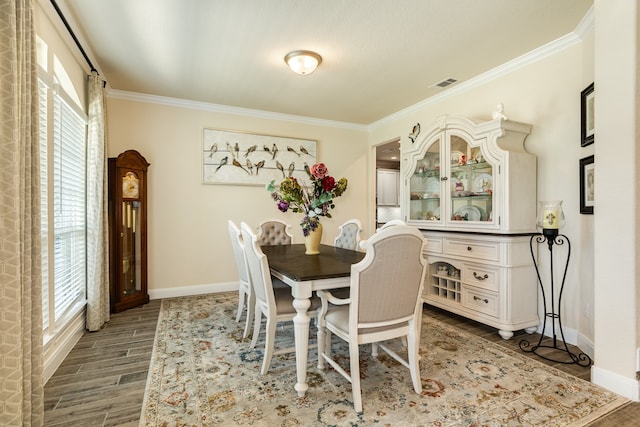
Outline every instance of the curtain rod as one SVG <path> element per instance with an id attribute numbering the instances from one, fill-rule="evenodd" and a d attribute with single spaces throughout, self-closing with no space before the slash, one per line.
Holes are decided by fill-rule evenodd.
<path id="1" fill-rule="evenodd" d="M 93 65 L 69 24 L 55 0 L 50 0 L 52 5 L 56 11 L 76 45 L 80 51 L 85 60 L 89 66 L 91 71 L 99 74 L 97 70 Z M 106 81 L 103 81 L 103 87 L 106 87 Z"/>

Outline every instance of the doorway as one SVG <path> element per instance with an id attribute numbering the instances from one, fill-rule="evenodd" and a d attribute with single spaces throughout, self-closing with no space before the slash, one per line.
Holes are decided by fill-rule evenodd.
<path id="1" fill-rule="evenodd" d="M 399 191 L 400 175 L 400 138 L 395 139 L 381 144 L 375 147 L 376 182 L 376 196 L 375 213 L 376 229 L 385 223 L 394 219 L 400 219 Z"/>

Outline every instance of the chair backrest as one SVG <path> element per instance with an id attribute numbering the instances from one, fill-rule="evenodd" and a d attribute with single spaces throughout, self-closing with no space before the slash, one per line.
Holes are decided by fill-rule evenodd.
<path id="1" fill-rule="evenodd" d="M 426 269 L 426 261 L 422 255 L 427 241 L 417 228 L 401 224 L 397 224 L 392 227 L 380 229 L 367 240 L 363 241 L 361 245 L 366 252 L 365 258 L 351 267 L 351 298 L 350 317 L 356 316 L 358 328 L 366 327 L 367 323 L 380 326 L 404 322 L 418 313 L 422 305 L 421 296 Z"/>
<path id="2" fill-rule="evenodd" d="M 288 224 L 283 221 L 276 219 L 269 219 L 261 222 L 258 226 L 258 240 L 259 246 L 289 245 L 293 243 L 293 236 L 290 232 L 291 225 Z"/>
<path id="3" fill-rule="evenodd" d="M 398 225 L 405 225 L 407 224 L 403 221 L 398 219 L 394 219 L 394 220 L 389 221 L 384 224 L 379 228 L 376 231 L 382 230 L 387 228 L 390 227 Z"/>
<path id="4" fill-rule="evenodd" d="M 249 279 L 243 245 L 244 247 L 241 231 L 236 224 L 232 221 L 228 219 L 228 228 L 236 263 L 240 282 L 243 283 L 249 283 Z"/>
<path id="5" fill-rule="evenodd" d="M 361 222 L 357 219 L 351 219 L 342 224 L 339 228 L 339 232 L 338 236 L 334 239 L 334 246 L 337 247 L 347 249 L 356 250 L 361 239 L 361 233 L 363 229 Z"/>
<path id="6" fill-rule="evenodd" d="M 250 226 L 243 222 L 241 225 L 241 231 L 244 244 L 244 251 L 248 269 L 249 275 L 257 302 L 271 310 L 275 307 L 275 299 L 273 291 L 273 286 L 270 273 L 267 256 L 262 252 L 256 236 Z"/>

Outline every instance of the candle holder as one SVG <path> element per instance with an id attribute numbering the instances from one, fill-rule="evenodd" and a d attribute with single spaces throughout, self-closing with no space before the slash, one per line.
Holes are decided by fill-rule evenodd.
<path id="1" fill-rule="evenodd" d="M 544 359 L 558 363 L 569 364 L 577 364 L 584 367 L 590 366 L 592 362 L 591 358 L 583 353 L 575 354 L 570 351 L 566 343 L 562 327 L 561 314 L 561 303 L 571 251 L 570 241 L 567 236 L 559 233 L 559 228 L 564 225 L 564 214 L 562 210 L 562 201 L 543 201 L 538 204 L 537 226 L 542 229 L 542 233 L 531 236 L 530 243 L 530 249 L 543 299 L 544 317 L 542 331 L 538 343 L 532 346 L 527 340 L 521 340 L 519 344 L 520 349 L 525 352 L 532 352 Z M 534 251 L 534 241 L 536 245 L 547 242 L 550 260 L 550 305 L 551 311 L 548 311 L 545 291 Z M 567 249 L 566 260 L 556 306 L 555 290 L 553 247 L 566 245 Z M 547 323 L 547 319 L 551 319 L 552 325 L 552 345 L 543 345 Z M 556 349 L 568 357 L 563 359 L 555 358 L 548 354 L 539 353 L 540 349 Z M 562 346 L 558 345 L 556 325 L 562 340 Z"/>

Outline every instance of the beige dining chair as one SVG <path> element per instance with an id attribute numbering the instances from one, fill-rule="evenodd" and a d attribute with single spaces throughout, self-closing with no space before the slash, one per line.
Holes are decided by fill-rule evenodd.
<path id="1" fill-rule="evenodd" d="M 415 392 L 419 394 L 422 390 L 419 368 L 419 354 L 422 307 L 421 295 L 426 267 L 423 251 L 426 241 L 418 229 L 405 225 L 397 225 L 378 231 L 361 245 L 366 250 L 365 258 L 351 267 L 350 289 L 351 293 L 348 299 L 337 299 L 328 291 L 317 291 L 323 303 L 318 322 L 319 327 L 318 338 L 319 369 L 323 369 L 326 361 L 352 384 L 353 401 L 356 412 L 363 412 L 359 367 L 359 345 L 373 343 L 372 356 L 376 356 L 378 347 L 384 351 L 409 370 Z M 331 344 L 332 334 L 347 342 L 349 348 L 350 374 L 331 357 Z M 407 358 L 402 358 L 384 342 L 395 338 L 406 339 Z"/>
<path id="2" fill-rule="evenodd" d="M 228 229 L 236 263 L 239 279 L 239 284 L 238 305 L 236 317 L 236 322 L 240 321 L 241 316 L 246 306 L 246 317 L 243 335 L 243 339 L 247 337 L 253 320 L 254 313 L 255 299 L 252 285 L 249 280 L 249 275 L 244 252 L 242 235 L 239 227 L 232 221 L 228 219 Z"/>
<path id="3" fill-rule="evenodd" d="M 272 356 L 296 351 L 294 347 L 274 349 L 276 326 L 278 322 L 292 321 L 296 314 L 296 310 L 293 306 L 293 298 L 290 287 L 283 283 L 281 287 L 274 287 L 273 282 L 279 280 L 271 276 L 267 256 L 262 252 L 257 238 L 250 226 L 243 222 L 241 225 L 241 229 L 250 280 L 253 285 L 255 300 L 254 325 L 251 349 L 256 346 L 261 327 L 262 315 L 266 316 L 265 346 L 261 374 L 266 374 L 270 368 Z M 311 305 L 308 310 L 308 315 L 316 318 L 320 307 L 320 299 L 314 296 L 311 300 Z"/>
<path id="4" fill-rule="evenodd" d="M 278 245 L 289 245 L 293 243 L 293 236 L 290 231 L 291 226 L 285 222 L 277 219 L 269 219 L 261 222 L 258 226 L 258 240 L 259 246 Z"/>
<path id="5" fill-rule="evenodd" d="M 339 228 L 339 233 L 334 242 L 334 246 L 336 247 L 353 250 L 357 250 L 359 242 L 361 241 L 361 234 L 363 230 L 361 222 L 357 219 L 351 219 L 343 223 Z"/>

